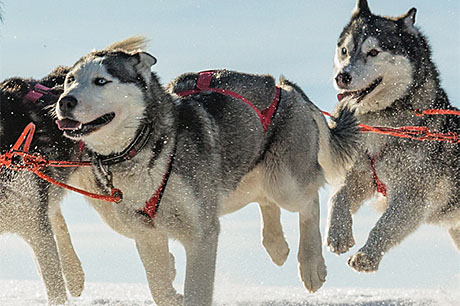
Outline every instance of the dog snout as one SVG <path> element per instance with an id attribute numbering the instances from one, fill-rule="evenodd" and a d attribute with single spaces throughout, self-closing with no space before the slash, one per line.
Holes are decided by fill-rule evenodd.
<path id="1" fill-rule="evenodd" d="M 349 86 L 352 80 L 352 76 L 349 73 L 345 72 L 341 72 L 336 76 L 335 80 L 338 86 L 342 88 L 345 88 Z"/>
<path id="2" fill-rule="evenodd" d="M 72 96 L 64 96 L 59 100 L 58 105 L 59 109 L 62 114 L 69 114 L 76 106 L 78 102 L 76 98 Z"/>

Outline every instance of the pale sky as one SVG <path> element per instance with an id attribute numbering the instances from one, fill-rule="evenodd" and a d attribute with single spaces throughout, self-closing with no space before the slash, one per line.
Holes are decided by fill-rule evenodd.
<path id="1" fill-rule="evenodd" d="M 81 56 L 95 48 L 101 48 L 132 35 L 143 34 L 152 40 L 148 51 L 157 57 L 158 62 L 153 68 L 165 84 L 181 73 L 216 68 L 224 68 L 254 73 L 269 73 L 278 78 L 281 74 L 300 85 L 311 99 L 322 109 L 331 111 L 336 101 L 332 80 L 332 60 L 336 41 L 343 27 L 349 20 L 355 0 L 301 1 L 140 1 L 93 1 L 31 1 L 3 0 L 4 24 L 0 26 L 0 79 L 16 76 L 41 78 L 58 65 L 71 65 Z M 453 246 L 445 230 L 432 226 L 424 226 L 385 256 L 377 273 L 366 275 L 355 273 L 346 264 L 347 258 L 363 245 L 378 216 L 366 206 L 354 217 L 354 229 L 357 245 L 345 255 L 335 256 L 324 247 L 323 251 L 329 271 L 325 287 L 442 288 L 460 287 L 460 255 Z M 222 233 L 219 244 L 216 279 L 216 288 L 230 284 L 242 284 L 266 286 L 302 286 L 298 274 L 296 255 L 298 242 L 297 215 L 283 212 L 283 223 L 291 251 L 287 262 L 281 268 L 272 264 L 260 241 L 260 219 L 257 206 L 252 204 L 238 212 L 222 218 Z M 63 205 L 63 211 L 71 232 L 75 249 L 81 260 L 88 282 L 146 282 L 144 272 L 132 241 L 117 234 L 108 228 L 81 196 L 69 195 Z M 443 86 L 453 104 L 460 107 L 460 2 L 456 0 L 370 0 L 369 6 L 374 13 L 394 16 L 403 14 L 412 7 L 418 8 L 416 23 L 428 37 L 433 49 L 433 58 L 440 71 Z M 3 234 L 0 238 L 0 279 L 39 279 L 29 248 L 19 237 Z M 176 284 L 182 284 L 184 273 L 184 253 L 179 243 L 173 241 L 172 249 L 176 256 L 177 273 Z M 321 229 L 324 237 L 326 224 L 328 188 L 321 190 Z"/>

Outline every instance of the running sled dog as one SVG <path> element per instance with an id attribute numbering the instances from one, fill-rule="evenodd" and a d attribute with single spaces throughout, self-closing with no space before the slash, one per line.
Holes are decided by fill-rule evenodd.
<path id="1" fill-rule="evenodd" d="M 348 260 L 348 264 L 357 271 L 376 271 L 384 254 L 424 223 L 433 223 L 446 227 L 456 246 L 460 251 L 460 145 L 437 141 L 424 142 L 368 133 L 362 140 L 360 154 L 351 170 L 347 174 L 345 182 L 331 198 L 332 205 L 330 213 L 327 241 L 330 250 L 338 254 L 345 253 L 355 244 L 352 232 L 352 214 L 378 191 L 386 209 L 371 232 L 364 246 Z M 372 14 L 366 0 L 359 0 L 350 22 L 344 29 L 338 41 L 334 59 L 335 85 L 339 92 L 337 112 L 346 107 L 355 110 L 359 120 L 366 125 L 395 127 L 404 126 L 426 126 L 432 131 L 447 132 L 460 132 L 460 120 L 458 116 L 429 116 L 419 117 L 414 115 L 414 110 L 435 109 L 457 110 L 450 103 L 440 84 L 437 70 L 431 59 L 431 51 L 426 39 L 415 25 L 416 8 L 412 8 L 405 14 L 397 18 L 382 17 Z"/>
<path id="2" fill-rule="evenodd" d="M 140 50 L 144 43 L 144 38 L 135 37 L 113 44 L 104 50 L 92 52 L 80 59 L 71 69 L 66 79 L 64 92 L 56 106 L 57 124 L 67 137 L 83 141 L 93 155 L 95 180 L 82 171 L 78 184 L 92 190 L 109 192 L 114 186 L 123 190 L 123 199 L 118 205 L 93 201 L 95 207 L 114 229 L 134 239 L 146 273 L 152 295 L 158 305 L 211 305 L 212 299 L 220 215 L 234 211 L 254 201 L 260 204 L 264 222 L 264 243 L 275 262 L 282 264 L 287 256 L 288 250 L 279 221 L 280 207 L 300 214 L 300 244 L 298 258 L 301 278 L 308 290 L 315 291 L 320 288 L 326 277 L 326 269 L 322 255 L 319 222 L 318 188 L 324 184 L 324 176 L 334 178 L 349 164 L 358 132 L 356 121 L 352 113 L 346 109 L 339 115 L 334 128 L 330 129 L 321 113 L 296 86 L 287 81 L 282 81 L 278 94 L 273 77 L 238 73 L 223 70 L 201 74 L 185 74 L 173 81 L 168 90 L 163 89 L 151 67 L 157 61 L 153 56 Z M 177 294 L 172 284 L 175 275 L 173 262 L 168 250 L 168 237 L 177 239 L 184 245 L 187 257 L 184 295 Z M 228 95 L 214 92 L 208 88 L 218 88 L 235 92 L 250 101 L 251 105 Z M 203 90 L 182 98 L 173 93 L 191 92 L 204 86 Z M 261 108 L 269 111 L 258 117 Z"/>
<path id="3" fill-rule="evenodd" d="M 79 260 L 73 248 L 67 228 L 59 205 L 65 194 L 64 189 L 51 185 L 28 171 L 16 171 L 0 166 L 0 233 L 8 232 L 18 234 L 31 246 L 42 278 L 46 287 L 49 304 L 64 304 L 67 300 L 66 286 L 72 296 L 79 296 L 83 290 L 84 282 L 84 274 Z M 62 89 L 67 69 L 60 67 L 44 78 L 40 80 L 13 78 L 3 81 L 0 85 L 0 154 L 4 154 L 11 149 L 23 130 L 30 122 L 34 122 L 37 128 L 36 132 L 30 147 L 31 152 L 38 152 L 53 160 L 72 160 L 78 153 L 78 146 L 69 139 L 63 136 L 61 131 L 55 125 L 52 111 Z M 67 181 L 72 173 L 71 168 L 50 168 L 44 173 L 62 181 Z M 17 164 L 21 164 L 21 160 L 17 160 Z"/>

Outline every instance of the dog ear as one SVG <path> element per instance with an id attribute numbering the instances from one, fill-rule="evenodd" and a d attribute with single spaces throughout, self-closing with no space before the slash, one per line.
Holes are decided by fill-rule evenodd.
<path id="1" fill-rule="evenodd" d="M 150 72 L 151 66 L 152 66 L 157 62 L 156 58 L 148 53 L 144 52 L 140 52 L 136 54 L 136 55 L 138 59 L 138 62 L 135 66 L 136 69 L 140 72 L 144 71 L 146 70 Z"/>
<path id="2" fill-rule="evenodd" d="M 407 28 L 414 28 L 416 12 L 417 12 L 417 10 L 414 6 L 414 8 L 412 8 L 405 14 L 399 17 L 399 20 L 401 20 Z"/>
<path id="3" fill-rule="evenodd" d="M 357 2 L 352 14 L 352 16 L 358 16 L 367 15 L 371 15 L 371 13 L 367 0 L 357 0 Z"/>

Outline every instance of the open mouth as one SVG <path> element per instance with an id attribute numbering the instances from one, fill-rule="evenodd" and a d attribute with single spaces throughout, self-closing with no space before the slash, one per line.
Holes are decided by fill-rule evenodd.
<path id="1" fill-rule="evenodd" d="M 111 122 L 115 116 L 115 113 L 111 112 L 104 115 L 92 121 L 87 123 L 83 123 L 78 121 L 67 118 L 60 120 L 55 121 L 57 125 L 60 130 L 64 131 L 64 134 L 70 137 L 82 137 L 87 135 L 95 131 Z"/>
<path id="2" fill-rule="evenodd" d="M 380 77 L 375 80 L 367 87 L 361 90 L 349 91 L 347 91 L 337 94 L 337 98 L 339 102 L 344 98 L 348 96 L 352 96 L 353 99 L 357 99 L 357 102 L 360 102 L 363 98 L 374 90 L 382 81 L 382 77 Z"/>

